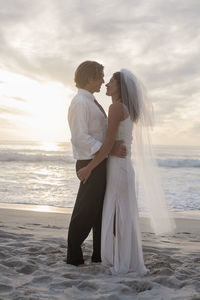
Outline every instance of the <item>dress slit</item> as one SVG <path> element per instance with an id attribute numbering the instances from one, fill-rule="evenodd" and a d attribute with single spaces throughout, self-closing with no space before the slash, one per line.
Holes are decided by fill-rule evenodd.
<path id="1" fill-rule="evenodd" d="M 116 206 L 115 209 L 114 213 L 113 226 L 113 234 L 115 238 L 116 235 Z"/>
<path id="2" fill-rule="evenodd" d="M 123 140 L 128 151 L 127 157 L 123 159 L 109 155 L 107 167 L 107 184 L 104 202 L 102 222 L 102 251 L 101 253 L 103 265 L 109 267 L 112 274 L 124 274 L 130 272 L 135 272 L 142 276 L 147 273 L 144 263 L 141 242 L 137 205 L 137 199 L 135 191 L 135 175 L 131 158 L 131 149 L 133 122 L 128 118 L 127 120 L 120 123 L 117 134 L 116 140 Z"/>

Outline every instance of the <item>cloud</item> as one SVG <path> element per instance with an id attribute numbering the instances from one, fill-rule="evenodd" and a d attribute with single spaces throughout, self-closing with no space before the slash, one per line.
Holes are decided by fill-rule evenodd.
<path id="1" fill-rule="evenodd" d="M 5 118 L 1 117 L 0 118 L 0 126 L 1 130 L 6 129 L 13 129 L 13 122 Z"/>
<path id="2" fill-rule="evenodd" d="M 112 1 L 108 3 L 104 0 L 96 2 L 88 0 L 84 2 L 78 1 L 64 1 L 49 1 L 47 6 L 45 1 L 34 1 L 29 9 L 26 1 L 17 1 L 15 6 L 11 8 L 10 1 L 3 4 L 7 15 L 3 17 L 7 30 L 4 25 L 3 39 L 1 45 L 4 45 L 4 56 L 6 52 L 10 58 L 9 67 L 16 64 L 22 70 L 27 70 L 32 75 L 42 76 L 64 81 L 70 77 L 74 67 L 81 61 L 89 57 L 98 57 L 105 61 L 113 67 L 120 68 L 122 63 L 140 72 L 148 80 L 153 77 L 165 82 L 168 75 L 174 74 L 174 76 L 187 72 L 193 72 L 198 53 L 196 45 L 199 40 L 198 35 L 194 35 L 191 40 L 191 32 L 195 31 L 199 21 L 195 1 L 182 1 L 181 6 L 161 1 L 149 1 L 147 5 L 146 1 Z M 192 41 L 189 58 L 187 53 L 181 55 L 179 51 L 181 47 L 188 51 L 184 45 L 187 40 Z M 12 33 L 16 34 L 12 43 L 7 37 Z M 188 61 L 188 65 L 184 67 L 185 57 Z M 196 58 L 192 58 L 196 47 Z M 18 37 L 21 37 L 21 41 L 17 43 Z M 151 67 L 155 66 L 153 73 Z"/>
<path id="3" fill-rule="evenodd" d="M 23 98 L 19 97 L 12 97 L 12 99 L 13 99 L 20 102 L 26 102 L 27 100 Z"/>
<path id="4" fill-rule="evenodd" d="M 168 1 L 156 0 L 126 0 L 100 0 L 96 2 L 92 0 L 83 1 L 79 0 L 70 1 L 60 0 L 36 0 L 31 2 L 23 0 L 8 1 L 0 0 L 1 11 L 0 16 L 1 20 L 0 39 L 0 66 L 9 71 L 24 75 L 39 81 L 59 81 L 74 90 L 73 75 L 78 64 L 84 60 L 89 59 L 98 60 L 104 64 L 106 76 L 123 67 L 128 68 L 137 74 L 141 78 L 154 102 L 159 126 L 172 126 L 175 118 L 181 122 L 183 116 L 188 114 L 192 120 L 197 120 L 193 107 L 197 106 L 199 95 L 200 73 L 199 69 L 200 21 L 200 6 L 199 1 L 193 0 Z M 190 127 L 190 133 L 195 132 L 199 127 Z M 103 100 L 106 106 L 106 100 Z"/>
<path id="5" fill-rule="evenodd" d="M 3 114 L 19 115 L 24 115 L 25 113 L 24 111 L 16 108 L 10 107 L 11 108 L 7 107 L 0 107 L 0 116 L 1 114 L 5 115 Z"/>
<path id="6" fill-rule="evenodd" d="M 200 121 L 199 120 L 196 122 L 195 123 L 193 126 L 193 128 L 192 128 L 194 133 L 198 134 L 198 135 L 200 139 Z"/>

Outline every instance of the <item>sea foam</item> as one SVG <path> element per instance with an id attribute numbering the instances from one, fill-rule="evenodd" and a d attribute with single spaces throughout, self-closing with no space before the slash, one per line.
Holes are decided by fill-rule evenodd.
<path id="1" fill-rule="evenodd" d="M 0 161 L 11 162 L 15 162 L 13 161 L 20 162 L 55 162 L 74 163 L 75 161 L 72 156 L 73 155 L 65 155 L 63 152 L 62 154 L 57 152 L 50 152 L 46 151 L 46 154 L 44 151 L 36 152 L 10 152 L 12 151 L 6 152 L 2 152 L 1 150 L 0 155 Z M 200 168 L 200 159 L 184 159 L 176 158 L 160 159 L 160 158 L 156 160 L 159 166 L 159 167 L 170 168 Z"/>

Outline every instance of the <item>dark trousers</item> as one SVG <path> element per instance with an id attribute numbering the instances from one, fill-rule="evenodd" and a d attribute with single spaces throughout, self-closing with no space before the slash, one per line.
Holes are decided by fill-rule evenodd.
<path id="1" fill-rule="evenodd" d="M 84 262 L 81 246 L 83 242 L 87 237 L 93 228 L 93 247 L 92 262 L 101 262 L 101 233 L 102 213 L 103 203 L 106 185 L 106 159 L 98 165 L 92 172 L 89 178 L 84 185 L 81 181 L 79 188 L 76 200 L 71 219 L 69 227 L 68 238 L 68 242 L 67 263 L 75 265 L 83 264 Z M 89 160 L 78 160 L 76 164 L 76 171 L 85 166 L 91 161 Z"/>

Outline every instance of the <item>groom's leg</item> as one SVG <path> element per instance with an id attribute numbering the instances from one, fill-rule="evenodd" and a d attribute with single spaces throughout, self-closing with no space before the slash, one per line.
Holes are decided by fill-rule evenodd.
<path id="1" fill-rule="evenodd" d="M 93 248 L 92 259 L 91 257 L 92 262 L 101 262 L 101 226 L 102 222 L 101 217 L 102 219 L 102 212 L 101 215 L 97 218 L 97 222 L 96 223 L 93 227 Z"/>
<path id="2" fill-rule="evenodd" d="M 84 221 L 90 221 L 86 219 L 87 209 L 87 207 L 86 202 L 88 198 L 87 195 L 88 185 L 84 185 L 81 181 L 79 187 L 79 188 L 77 196 L 75 203 L 69 226 L 68 235 L 68 242 L 67 259 L 67 263 L 70 264 L 76 265 L 83 264 L 84 262 L 82 251 L 81 247 L 82 243 L 89 233 L 90 231 L 90 224 L 88 224 L 89 223 Z M 76 164 L 76 171 L 85 166 L 91 161 L 89 160 L 82 160 L 84 161 L 79 160 Z M 83 200 L 86 199 L 85 201 Z M 86 227 L 87 224 L 87 228 Z"/>
<path id="3" fill-rule="evenodd" d="M 95 185 L 94 183 L 96 197 L 97 209 L 97 214 L 94 221 L 92 231 L 93 229 L 93 248 L 92 259 L 91 257 L 92 262 L 101 262 L 101 235 L 102 215 L 103 205 L 106 187 L 106 166 L 107 160 L 105 160 L 101 166 L 101 169 L 97 175 L 95 179 Z"/>
<path id="4" fill-rule="evenodd" d="M 102 200 L 105 190 L 105 183 L 103 187 L 104 189 L 102 194 L 102 186 L 101 182 L 106 175 L 106 161 L 103 161 L 92 173 L 86 184 L 80 183 L 79 191 L 77 197 L 75 205 L 71 219 L 69 228 L 68 241 L 68 246 L 67 263 L 77 265 L 84 263 L 81 247 L 82 243 L 87 237 L 91 229 L 94 225 L 99 216 L 99 211 L 102 210 Z M 77 170 L 88 164 L 89 161 L 77 161 Z"/>

